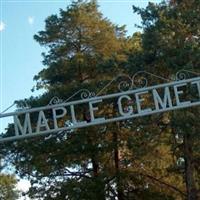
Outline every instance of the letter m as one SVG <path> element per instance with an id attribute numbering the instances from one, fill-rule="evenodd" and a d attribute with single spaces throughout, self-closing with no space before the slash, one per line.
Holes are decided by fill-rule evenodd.
<path id="1" fill-rule="evenodd" d="M 162 100 L 157 91 L 155 90 L 157 89 L 153 89 L 153 96 L 156 109 L 157 110 L 159 110 L 159 105 L 160 105 L 162 109 L 166 109 L 168 104 L 169 107 L 172 107 L 172 102 L 169 89 L 168 87 L 165 87 L 164 94 L 164 99 Z"/>
<path id="2" fill-rule="evenodd" d="M 14 115 L 14 119 L 15 133 L 16 137 L 18 134 L 19 136 L 21 131 L 21 135 L 26 135 L 24 134 L 32 133 L 32 131 L 30 119 L 30 114 L 28 113 L 25 114 L 24 125 L 22 126 L 20 121 L 18 117 L 18 115 Z"/>

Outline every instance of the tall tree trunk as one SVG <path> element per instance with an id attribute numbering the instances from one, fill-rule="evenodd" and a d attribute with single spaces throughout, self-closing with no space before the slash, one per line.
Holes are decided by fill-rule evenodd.
<path id="1" fill-rule="evenodd" d="M 119 175 L 120 169 L 119 163 L 120 161 L 119 155 L 118 142 L 118 134 L 116 130 L 113 134 L 114 150 L 114 155 L 115 169 L 117 184 L 117 190 L 118 200 L 124 200 L 123 190 L 122 189 L 120 181 L 120 173 Z M 118 124 L 115 125 L 118 127 Z"/>
<path id="2" fill-rule="evenodd" d="M 187 200 L 197 200 L 197 191 L 195 186 L 194 171 L 193 159 L 192 146 L 191 135 L 187 133 L 187 134 L 184 135 L 184 145 L 185 163 L 185 178 L 186 184 L 187 196 Z"/>
<path id="3" fill-rule="evenodd" d="M 93 172 L 93 176 L 96 177 L 98 176 L 98 172 L 99 166 L 95 159 L 93 157 L 92 159 L 92 164 Z"/>

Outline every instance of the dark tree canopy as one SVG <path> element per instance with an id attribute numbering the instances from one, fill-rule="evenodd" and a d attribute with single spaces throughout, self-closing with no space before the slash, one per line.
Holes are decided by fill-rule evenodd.
<path id="1" fill-rule="evenodd" d="M 184 199 L 195 200 L 199 198 L 200 188 L 200 161 L 199 107 L 156 115 L 99 126 L 58 133 L 44 137 L 39 137 L 29 140 L 14 142 L 2 147 L 2 154 L 8 157 L 11 163 L 15 165 L 17 173 L 22 177 L 28 177 L 31 182 L 29 197 L 47 200 L 61 200 L 65 199 L 74 200 L 110 200 L 114 199 L 123 200 L 141 199 L 150 200 L 180 200 Z M 131 37 L 126 35 L 125 26 L 117 26 L 104 17 L 98 9 L 97 1 L 73 1 L 65 10 L 61 8 L 58 15 L 51 15 L 45 21 L 45 29 L 35 35 L 34 39 L 48 49 L 43 55 L 44 69 L 33 78 L 37 81 L 36 89 L 46 88 L 44 95 L 23 100 L 17 102 L 19 109 L 25 103 L 31 107 L 35 107 L 47 105 L 52 97 L 56 96 L 65 100 L 81 88 L 87 88 L 96 92 L 100 90 L 121 72 L 131 75 L 140 70 L 145 70 L 170 80 L 178 69 L 185 69 L 198 71 L 200 47 L 199 41 L 200 33 L 199 19 L 200 1 L 196 0 L 187 1 L 183 0 L 164 1 L 158 4 L 150 2 L 147 7 L 142 9 L 133 6 L 133 11 L 139 14 L 142 19 L 142 32 L 134 33 Z M 108 106 L 102 106 L 102 110 L 112 116 L 116 113 L 116 103 Z M 81 118 L 89 121 L 87 112 L 84 107 L 79 109 Z M 106 91 L 110 93 L 115 92 L 116 87 L 112 86 Z M 9 124 L 7 135 L 13 131 L 13 125 Z M 64 125 L 68 119 L 61 119 L 58 124 Z M 160 83 L 155 77 L 152 82 Z M 149 104 L 148 99 L 145 104 Z"/>

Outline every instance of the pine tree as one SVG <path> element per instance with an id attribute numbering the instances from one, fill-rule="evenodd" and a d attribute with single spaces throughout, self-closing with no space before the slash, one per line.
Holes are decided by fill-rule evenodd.
<path id="1" fill-rule="evenodd" d="M 163 2 L 158 5 L 150 3 L 146 9 L 140 9 L 133 7 L 134 11 L 140 14 L 142 18 L 142 26 L 144 30 L 143 39 L 143 48 L 144 52 L 143 57 L 145 61 L 144 65 L 146 69 L 157 74 L 165 77 L 171 79 L 178 70 L 187 70 L 197 72 L 199 71 L 199 61 L 198 57 L 200 49 L 199 40 L 199 11 L 200 5 L 199 1 L 184 1 L 173 0 L 175 1 Z M 185 161 L 181 165 L 178 173 L 182 174 L 185 180 L 187 195 L 187 199 L 198 199 L 199 187 L 199 180 L 197 174 L 199 174 L 199 170 L 196 166 L 196 160 L 198 160 L 199 151 L 198 144 L 199 135 L 198 128 L 199 121 L 197 116 L 198 116 L 199 109 L 198 107 L 194 109 L 188 109 L 184 111 L 174 112 L 171 113 L 171 131 L 175 142 L 172 149 L 173 149 L 175 157 L 180 160 L 181 158 Z M 186 71 L 185 78 L 191 78 L 192 73 Z M 183 138 L 181 144 L 175 140 Z M 177 163 L 173 166 L 177 169 Z"/>
<path id="2" fill-rule="evenodd" d="M 30 107 L 36 107 L 47 104 L 54 95 L 61 99 L 65 100 L 81 88 L 87 88 L 95 91 L 99 90 L 121 71 L 123 71 L 122 64 L 126 60 L 126 55 L 124 51 L 124 46 L 126 46 L 126 40 L 124 27 L 118 27 L 102 16 L 95 1 L 75 1 L 65 10 L 61 9 L 59 15 L 53 15 L 47 18 L 45 22 L 45 30 L 40 32 L 34 36 L 35 40 L 43 46 L 48 47 L 48 52 L 42 54 L 44 58 L 43 63 L 46 67 L 34 78 L 37 82 L 37 89 L 43 88 L 47 90 L 43 95 L 36 98 L 31 98 L 26 100 L 18 101 L 18 106 L 22 107 L 25 101 Z M 106 168 L 109 169 L 107 162 L 113 154 L 112 139 L 112 133 L 105 131 L 105 127 L 94 127 L 66 132 L 61 132 L 47 137 L 35 138 L 30 141 L 23 141 L 12 144 L 9 146 L 11 162 L 14 162 L 17 172 L 21 176 L 28 176 L 32 185 L 28 194 L 32 197 L 48 199 L 104 199 L 110 195 L 112 196 L 110 187 L 114 184 L 111 180 L 115 179 L 115 174 L 109 174 Z M 90 120 L 84 107 L 81 107 L 80 118 L 86 120 Z M 10 125 L 7 134 L 13 132 L 13 125 Z M 65 126 L 66 121 L 60 120 L 59 125 Z M 108 164 L 113 165 L 114 161 Z"/>
<path id="3" fill-rule="evenodd" d="M 70 131 L 64 131 L 42 137 L 38 137 L 28 140 L 15 142 L 2 146 L 3 154 L 9 156 L 11 162 L 15 165 L 17 173 L 22 177 L 27 176 L 32 184 L 29 193 L 30 197 L 52 200 L 76 199 L 115 199 L 122 200 L 134 199 L 161 200 L 184 199 L 187 195 L 188 199 L 197 198 L 199 186 L 199 139 L 198 129 L 199 125 L 197 108 L 178 112 L 173 112 L 104 125 Z M 125 28 L 113 24 L 100 13 L 96 1 L 74 1 L 66 10 L 61 9 L 59 15 L 52 15 L 45 20 L 45 29 L 34 36 L 35 40 L 47 48 L 47 52 L 43 53 L 43 63 L 45 68 L 34 77 L 37 82 L 36 89 L 44 88 L 46 92 L 41 96 L 17 102 L 20 109 L 26 103 L 31 107 L 46 106 L 54 95 L 65 100 L 81 88 L 87 88 L 92 91 L 99 91 L 111 93 L 116 91 L 114 84 L 105 90 L 100 90 L 120 73 L 127 73 L 131 75 L 140 70 L 145 70 L 171 79 L 176 70 L 182 69 L 182 67 L 197 69 L 199 51 L 198 34 L 198 14 L 199 4 L 197 0 L 189 3 L 185 1 L 171 1 L 158 4 L 150 3 L 144 10 L 134 7 L 134 11 L 139 13 L 142 18 L 143 33 L 136 33 L 131 37 L 125 37 Z M 109 106 L 103 104 L 98 114 L 105 113 L 112 118 L 117 112 L 117 103 L 110 102 Z M 79 109 L 79 119 L 89 121 L 91 120 L 86 108 L 82 105 Z M 60 126 L 64 126 L 70 120 L 66 117 L 58 122 Z M 13 133 L 13 124 L 9 124 L 7 134 Z M 150 84 L 161 82 L 153 79 Z M 176 141 L 181 139 L 185 140 L 180 144 Z M 183 182 L 184 178 L 187 183 L 186 188 Z M 184 157 L 187 162 L 181 162 Z M 148 99 L 144 102 L 149 105 Z"/>

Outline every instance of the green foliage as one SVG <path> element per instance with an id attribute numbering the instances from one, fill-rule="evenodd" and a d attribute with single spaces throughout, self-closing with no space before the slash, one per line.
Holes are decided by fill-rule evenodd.
<path id="1" fill-rule="evenodd" d="M 15 178 L 14 177 L 10 175 L 0 174 L 0 199 L 3 200 L 17 200 L 18 196 L 18 193 L 15 188 L 17 182 Z"/>
<path id="2" fill-rule="evenodd" d="M 193 0 L 189 2 L 184 0 L 182 1 L 171 1 L 168 3 L 164 2 L 158 5 L 150 2 L 146 9 L 141 9 L 133 7 L 134 11 L 141 15 L 142 19 L 142 26 L 144 30 L 143 39 L 143 44 L 145 56 L 146 64 L 150 67 L 148 68 L 153 70 L 157 69 L 159 73 L 163 70 L 173 71 L 173 72 L 183 68 L 190 69 L 198 69 L 199 61 L 198 57 L 200 49 L 199 48 L 199 16 L 198 14 L 200 6 L 199 1 Z"/>
<path id="3" fill-rule="evenodd" d="M 40 32 L 34 36 L 35 40 L 43 46 L 48 47 L 49 51 L 43 54 L 44 58 L 43 63 L 49 67 L 42 70 L 34 79 L 39 80 L 38 84 L 39 88 L 41 87 L 53 89 L 54 88 L 58 89 L 63 88 L 63 85 L 67 85 L 67 89 L 77 84 L 78 88 L 82 83 L 95 81 L 97 77 L 101 78 L 104 74 L 99 72 L 98 66 L 109 60 L 123 60 L 123 56 L 120 57 L 120 52 L 122 52 L 122 46 L 125 39 L 125 34 L 124 27 L 120 27 L 113 25 L 107 18 L 103 18 L 102 14 L 98 11 L 98 7 L 95 1 L 85 3 L 81 1 L 75 1 L 65 10 L 60 9 L 60 16 L 54 15 L 47 18 L 45 22 L 46 23 L 45 30 Z M 117 74 L 117 67 L 114 68 Z"/>
<path id="4" fill-rule="evenodd" d="M 48 200 L 79 199 L 83 200 L 104 199 L 143 199 L 147 200 L 156 199 L 177 200 L 186 199 L 188 186 L 184 181 L 186 176 L 190 170 L 195 178 L 193 187 L 196 196 L 200 187 L 199 158 L 200 154 L 199 141 L 199 108 L 177 112 L 173 112 L 105 125 L 65 132 L 60 132 L 56 134 L 8 144 L 3 149 L 2 153 L 10 159 L 15 165 L 17 173 L 22 177 L 28 177 L 32 185 L 29 191 L 30 197 Z M 46 92 L 41 96 L 17 102 L 20 109 L 25 103 L 33 107 L 47 104 L 54 95 L 65 100 L 81 88 L 87 88 L 93 91 L 98 91 L 120 73 L 127 73 L 131 75 L 140 70 L 146 70 L 170 79 L 176 70 L 186 67 L 197 71 L 199 62 L 199 10 L 200 5 L 199 1 L 170 1 L 157 4 L 151 3 L 144 9 L 133 7 L 133 11 L 141 15 L 143 32 L 134 33 L 132 37 L 125 37 L 125 28 L 113 24 L 100 13 L 96 1 L 75 1 L 65 10 L 61 9 L 59 15 L 52 15 L 45 20 L 45 29 L 34 36 L 35 40 L 48 49 L 43 55 L 45 68 L 34 77 L 37 82 L 36 89 L 45 88 Z M 102 106 L 102 110 L 112 117 L 116 112 L 116 105 L 112 103 L 108 106 Z M 80 119 L 86 119 L 87 115 L 86 108 L 80 107 Z M 14 126 L 10 125 L 6 134 L 11 134 Z M 111 86 L 106 92 L 115 92 L 115 88 Z M 63 125 L 69 119 L 59 120 L 59 124 Z M 159 83 L 160 80 L 150 80 L 150 83 Z M 188 163 L 193 163 L 189 169 Z"/>
<path id="5" fill-rule="evenodd" d="M 183 69 L 199 72 L 199 60 L 200 46 L 199 39 L 200 35 L 199 28 L 199 16 L 200 2 L 195 0 L 189 1 L 181 1 L 173 0 L 175 1 L 163 2 L 158 5 L 151 3 L 144 9 L 133 7 L 134 11 L 140 14 L 142 18 L 142 26 L 144 30 L 144 34 L 142 36 L 142 41 L 144 61 L 144 65 L 147 70 L 170 79 L 174 77 L 173 76 L 178 70 Z M 182 175 L 186 183 L 187 197 L 189 199 L 197 199 L 199 195 L 200 180 L 195 175 L 200 173 L 196 162 L 199 158 L 199 124 L 198 116 L 199 110 L 198 107 L 194 109 L 187 109 L 183 111 L 173 112 L 171 113 L 170 122 L 171 131 L 174 138 L 172 148 L 173 154 L 176 161 L 171 167 L 170 171 Z M 178 165 L 180 159 L 183 159 L 183 163 Z M 187 73 L 186 78 L 191 77 Z"/>

